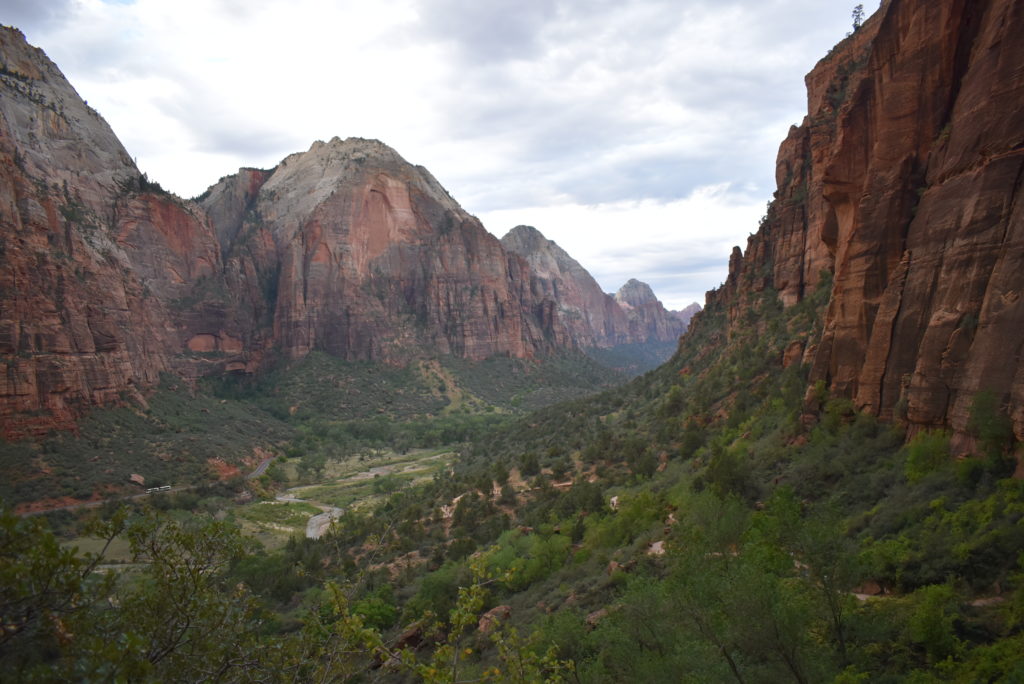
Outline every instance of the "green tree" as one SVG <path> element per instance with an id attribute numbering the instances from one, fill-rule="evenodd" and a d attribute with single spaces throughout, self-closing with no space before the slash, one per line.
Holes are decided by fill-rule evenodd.
<path id="1" fill-rule="evenodd" d="M 954 625 L 959 616 L 956 597 L 950 585 L 931 585 L 918 590 L 911 596 L 912 608 L 908 629 L 911 640 L 923 648 L 930 663 L 936 663 L 956 654 L 960 646 L 960 642 L 955 633 Z"/>
<path id="2" fill-rule="evenodd" d="M 950 462 L 951 458 L 949 442 L 949 434 L 943 430 L 925 430 L 915 435 L 906 447 L 907 459 L 905 469 L 906 477 L 912 482 L 916 482 L 929 473 Z"/>
<path id="3" fill-rule="evenodd" d="M 62 644 L 72 638 L 71 625 L 75 616 L 92 608 L 93 604 L 111 588 L 112 577 L 99 580 L 91 577 L 103 554 L 78 556 L 73 549 L 62 548 L 41 518 L 19 517 L 4 508 L 0 510 L 0 668 L 13 679 L 28 679 L 30 670 L 38 666 L 46 667 Z"/>
<path id="4" fill-rule="evenodd" d="M 94 574 L 103 554 L 81 556 L 60 547 L 53 535 L 35 520 L 13 520 L 9 513 L 0 514 L 0 529 L 4 535 L 2 573 L 3 641 L 0 645 L 0 660 L 8 672 L 34 673 L 45 680 L 129 681 L 148 680 L 168 681 L 229 680 L 244 679 L 257 662 L 255 606 L 244 585 L 232 587 L 224 582 L 229 564 L 250 548 L 234 527 L 207 519 L 196 518 L 179 523 L 152 512 L 130 521 L 123 510 L 106 523 L 96 523 L 91 529 L 109 542 L 120 534 L 129 539 L 137 572 L 133 574 Z"/>
<path id="5" fill-rule="evenodd" d="M 205 518 L 191 518 L 183 523 L 150 513 L 129 523 L 124 532 L 131 546 L 133 561 L 143 567 L 138 577 L 123 577 L 104 608 L 89 615 L 90 627 L 77 644 L 75 669 L 88 679 L 153 678 L 167 681 L 224 679 L 253 664 L 256 605 L 244 585 L 231 586 L 226 582 L 228 566 L 252 548 L 234 526 Z"/>
<path id="6" fill-rule="evenodd" d="M 520 472 L 523 477 L 527 477 L 535 475 L 540 472 L 540 466 L 538 456 L 534 453 L 530 452 L 522 455 L 519 460 L 520 464 Z"/>
<path id="7" fill-rule="evenodd" d="M 864 18 L 864 9 L 863 4 L 859 4 L 854 7 L 852 13 L 853 27 L 854 31 L 858 30 L 862 26 Z"/>

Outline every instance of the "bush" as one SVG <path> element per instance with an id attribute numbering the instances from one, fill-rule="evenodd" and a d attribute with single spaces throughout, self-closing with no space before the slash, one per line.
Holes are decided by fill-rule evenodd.
<path id="1" fill-rule="evenodd" d="M 905 472 L 907 479 L 911 482 L 916 482 L 926 475 L 949 463 L 951 458 L 949 438 L 949 433 L 943 430 L 925 430 L 915 435 L 906 448 L 906 457 Z"/>

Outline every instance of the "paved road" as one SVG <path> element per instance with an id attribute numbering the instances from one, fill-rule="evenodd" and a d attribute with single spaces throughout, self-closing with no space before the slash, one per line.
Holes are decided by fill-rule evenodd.
<path id="1" fill-rule="evenodd" d="M 255 470 L 246 476 L 246 479 L 253 479 L 260 476 L 265 472 L 269 465 L 273 461 L 273 457 L 267 457 L 259 464 Z"/>
<path id="2" fill-rule="evenodd" d="M 325 512 L 311 517 L 307 522 L 306 537 L 310 539 L 318 539 L 326 532 L 332 522 L 338 518 L 341 514 L 341 509 L 335 508 L 331 508 L 331 510 Z"/>
<path id="3" fill-rule="evenodd" d="M 277 496 L 276 500 L 282 502 L 305 502 L 320 508 L 323 512 L 313 516 L 307 521 L 306 537 L 312 539 L 319 539 L 326 531 L 332 522 L 342 515 L 342 509 L 313 501 L 296 497 L 291 492 L 296 489 L 305 488 L 301 486 L 292 488 Z"/>

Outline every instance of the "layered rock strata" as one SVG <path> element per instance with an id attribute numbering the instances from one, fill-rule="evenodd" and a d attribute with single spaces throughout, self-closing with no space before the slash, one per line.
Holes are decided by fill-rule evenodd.
<path id="1" fill-rule="evenodd" d="M 674 341 L 686 330 L 689 320 L 666 310 L 662 303 L 658 300 L 649 285 L 635 279 L 630 279 L 617 292 L 614 298 L 616 302 L 625 312 L 630 324 L 630 332 L 634 339 L 641 340 Z"/>
<path id="2" fill-rule="evenodd" d="M 273 340 L 290 357 L 299 357 L 316 348 L 350 360 L 402 361 L 424 350 L 476 359 L 497 355 L 527 357 L 574 344 L 574 339 L 550 310 L 552 304 L 530 292 L 528 264 L 505 251 L 474 217 L 468 215 L 424 168 L 411 166 L 390 148 L 375 140 L 337 139 L 315 143 L 307 152 L 288 156 L 266 179 L 247 170 L 219 182 L 201 202 L 216 222 L 226 253 L 227 271 L 242 274 L 249 268 L 260 282 L 256 290 L 273 291 Z"/>
<path id="3" fill-rule="evenodd" d="M 70 427 L 80 409 L 131 395 L 141 400 L 138 389 L 156 383 L 161 372 L 169 370 L 180 339 L 168 315 L 168 302 L 218 267 L 218 251 L 202 210 L 152 189 L 103 119 L 82 101 L 56 67 L 14 29 L 0 28 L 0 254 L 4 263 L 0 278 L 0 420 L 4 437 L 18 437 L 56 427 Z"/>
<path id="4" fill-rule="evenodd" d="M 889 0 L 855 33 L 837 46 L 807 77 L 809 114 L 781 145 L 777 167 L 778 190 L 765 222 L 748 243 L 746 253 L 734 252 L 726 285 L 709 295 L 709 305 L 735 306 L 748 293 L 773 287 L 787 306 L 798 302 L 829 273 L 834 281 L 820 342 L 809 346 L 804 358 L 812 365 L 811 382 L 824 381 L 832 393 L 852 399 L 857 407 L 886 419 L 905 419 L 913 428 L 950 427 L 962 434 L 968 430 L 970 407 L 978 391 L 993 391 L 1011 417 L 1017 438 L 1024 439 L 1024 210 L 1021 191 L 1024 160 L 1024 4 L 1010 0 L 981 3 Z"/>

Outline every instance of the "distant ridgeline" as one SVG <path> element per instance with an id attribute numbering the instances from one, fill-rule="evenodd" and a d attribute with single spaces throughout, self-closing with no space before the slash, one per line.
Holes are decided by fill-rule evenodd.
<path id="1" fill-rule="evenodd" d="M 7 368 L 0 386 L 3 437 L 41 436 L 53 428 L 72 428 L 85 408 L 129 400 L 141 405 L 164 372 L 186 380 L 226 374 L 254 374 L 320 350 L 345 361 L 399 364 L 447 357 L 477 361 L 495 357 L 539 359 L 583 349 L 618 349 L 617 364 L 634 373 L 651 365 L 649 342 L 661 362 L 686 326 L 651 297 L 641 303 L 623 304 L 599 291 L 588 273 L 561 251 L 554 257 L 508 250 L 453 199 L 425 168 L 411 165 L 380 141 L 353 139 L 314 143 L 308 151 L 290 155 L 272 170 L 243 169 L 220 180 L 192 202 L 169 194 L 141 173 L 105 121 L 80 98 L 55 65 L 14 28 L 0 28 L 0 114 L 0 184 L 7 199 L 0 207 L 0 237 L 5 267 L 0 277 L 0 351 Z M 573 266 L 565 271 L 538 271 L 535 265 L 548 258 Z M 556 247 L 534 231 L 536 243 Z"/>

